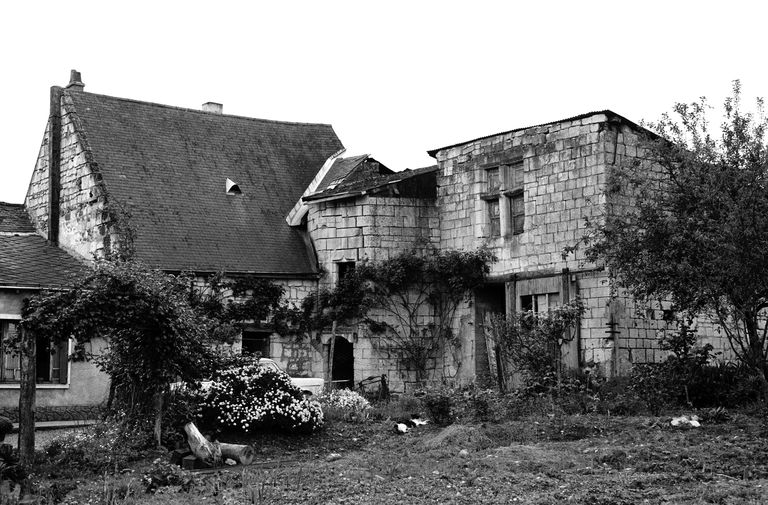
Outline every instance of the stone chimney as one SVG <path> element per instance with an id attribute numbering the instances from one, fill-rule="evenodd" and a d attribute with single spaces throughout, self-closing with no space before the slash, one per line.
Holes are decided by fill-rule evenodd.
<path id="1" fill-rule="evenodd" d="M 84 84 L 81 79 L 81 73 L 73 69 L 71 70 L 70 81 L 66 88 L 67 89 L 77 91 L 84 91 Z"/>
<path id="2" fill-rule="evenodd" d="M 215 114 L 223 114 L 223 105 L 219 103 L 213 102 L 207 102 L 202 105 L 202 111 Z"/>

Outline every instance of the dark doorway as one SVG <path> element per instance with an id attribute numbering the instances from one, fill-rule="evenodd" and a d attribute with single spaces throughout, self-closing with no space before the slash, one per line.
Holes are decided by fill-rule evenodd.
<path id="1" fill-rule="evenodd" d="M 487 284 L 475 292 L 475 369 L 476 381 L 481 385 L 487 387 L 493 384 L 493 375 L 492 370 L 496 370 L 493 349 L 488 350 L 486 334 L 492 314 L 504 315 L 506 311 L 505 283 L 496 284 Z"/>
<path id="2" fill-rule="evenodd" d="M 342 337 L 336 337 L 333 360 L 332 379 L 333 389 L 354 388 L 354 366 L 353 345 Z"/>

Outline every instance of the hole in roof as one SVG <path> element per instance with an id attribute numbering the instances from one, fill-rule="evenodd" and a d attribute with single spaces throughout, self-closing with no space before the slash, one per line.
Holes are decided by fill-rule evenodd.
<path id="1" fill-rule="evenodd" d="M 232 179 L 227 178 L 226 181 L 225 188 L 226 186 L 226 193 L 232 195 L 237 194 L 241 194 L 242 192 L 238 184 L 231 180 Z"/>
<path id="2" fill-rule="evenodd" d="M 335 179 L 328 184 L 327 189 L 333 189 L 344 180 L 343 176 L 342 178 L 339 178 Z"/>

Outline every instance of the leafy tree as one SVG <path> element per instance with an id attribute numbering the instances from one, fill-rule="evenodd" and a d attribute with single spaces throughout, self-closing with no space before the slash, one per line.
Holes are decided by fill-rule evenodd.
<path id="1" fill-rule="evenodd" d="M 484 282 L 494 257 L 486 248 L 471 252 L 430 250 L 424 253 L 415 250 L 405 251 L 386 260 L 362 263 L 338 285 L 336 289 L 321 296 L 321 309 L 312 324 L 323 327 L 333 320 L 348 320 L 362 317 L 372 331 L 383 334 L 379 346 L 397 357 L 403 369 L 415 372 L 417 381 L 423 382 L 426 377 L 429 360 L 437 358 L 439 350 L 455 339 L 452 330 L 453 317 L 459 304 Z"/>
<path id="2" fill-rule="evenodd" d="M 763 113 L 763 101 L 758 98 L 756 114 L 742 112 L 740 82 L 734 81 L 733 96 L 725 100 L 724 116 L 718 135 L 711 133 L 707 118 L 709 106 L 703 97 L 698 103 L 674 105 L 674 115 L 664 115 L 659 122 L 648 125 L 659 135 L 647 137 L 641 147 L 647 154 L 645 161 L 615 167 L 608 175 L 608 208 L 603 223 L 590 223 L 591 242 L 588 251 L 592 259 L 604 259 L 610 270 L 639 298 L 672 300 L 676 310 L 693 314 L 712 314 L 716 317 L 736 356 L 761 378 L 764 395 L 768 399 L 766 321 L 768 305 L 768 146 L 766 142 L 767 120 Z"/>
<path id="3" fill-rule="evenodd" d="M 52 346 L 73 336 L 76 341 L 76 356 L 85 357 L 84 344 L 98 337 L 106 339 L 108 346 L 104 353 L 94 357 L 96 364 L 111 377 L 111 392 L 132 419 L 140 419 L 150 412 L 156 413 L 155 436 L 160 444 L 163 393 L 168 390 L 169 384 L 178 380 L 193 381 L 209 374 L 217 356 L 210 334 L 213 326 L 208 318 L 195 311 L 189 303 L 188 285 L 186 279 L 150 269 L 136 262 L 100 262 L 93 271 L 71 289 L 63 292 L 45 292 L 28 300 L 21 326 L 27 335 L 49 336 Z"/>

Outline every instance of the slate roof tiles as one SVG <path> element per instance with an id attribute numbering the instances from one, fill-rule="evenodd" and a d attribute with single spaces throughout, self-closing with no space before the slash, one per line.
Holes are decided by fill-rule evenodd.
<path id="1" fill-rule="evenodd" d="M 62 287 L 71 285 L 74 279 L 87 272 L 87 267 L 62 250 L 46 242 L 44 238 L 34 233 L 34 229 L 22 205 L 10 204 L 0 202 L 0 287 L 30 287 L 35 288 Z"/>
<path id="2" fill-rule="evenodd" d="M 70 90 L 65 90 L 72 100 L 109 198 L 123 206 L 131 215 L 130 222 L 136 234 L 135 245 L 137 256 L 150 265 L 161 269 L 299 276 L 316 274 L 314 259 L 303 231 L 287 225 L 284 219 L 328 157 L 340 149 L 342 144 L 330 125 L 282 122 L 211 113 Z M 225 193 L 226 178 L 236 182 L 243 193 L 235 195 Z"/>

